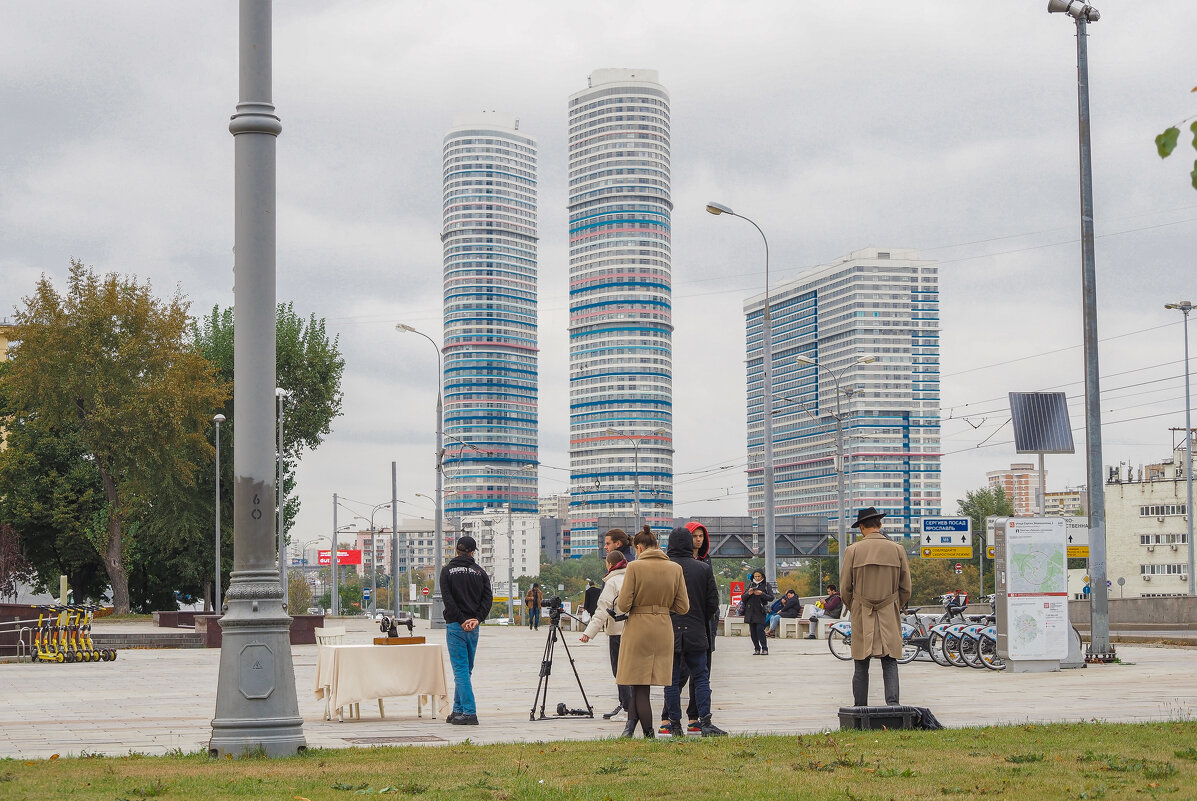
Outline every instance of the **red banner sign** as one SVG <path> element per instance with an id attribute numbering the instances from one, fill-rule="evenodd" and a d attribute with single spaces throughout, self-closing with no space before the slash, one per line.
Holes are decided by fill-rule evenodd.
<path id="1" fill-rule="evenodd" d="M 741 603 L 745 587 L 745 583 L 741 581 L 735 581 L 730 583 L 730 593 L 731 605 L 733 608 L 737 606 Z"/>
<path id="2" fill-rule="evenodd" d="M 357 549 L 338 549 L 338 565 L 362 565 L 362 551 Z M 323 566 L 329 566 L 331 563 L 331 550 L 318 550 L 318 565 Z"/>

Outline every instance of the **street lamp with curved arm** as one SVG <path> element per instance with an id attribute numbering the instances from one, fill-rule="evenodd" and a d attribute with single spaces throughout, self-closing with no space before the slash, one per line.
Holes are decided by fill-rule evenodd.
<path id="1" fill-rule="evenodd" d="M 604 433 L 610 436 L 628 440 L 632 443 L 634 455 L 634 512 L 636 519 L 637 532 L 643 524 L 641 516 L 640 477 L 638 458 L 638 450 L 641 443 L 646 438 L 660 436 L 669 433 L 666 429 L 660 428 L 642 435 L 635 435 L 625 434 L 609 427 Z"/>
<path id="2" fill-rule="evenodd" d="M 773 444 L 772 396 L 773 392 L 772 337 L 768 240 L 760 226 L 753 220 L 719 203 L 711 202 L 706 205 L 706 211 L 716 216 L 725 214 L 743 219 L 752 225 L 761 235 L 765 250 L 765 286 L 763 308 L 762 356 L 763 362 L 763 430 L 764 450 L 763 505 L 765 536 L 765 571 L 767 581 L 774 586 L 776 581 L 776 555 Z"/>
<path id="3" fill-rule="evenodd" d="M 845 416 L 841 409 L 841 396 L 844 392 L 840 384 L 840 378 L 851 368 L 876 362 L 876 357 L 871 355 L 858 357 L 853 363 L 837 371 L 825 367 L 812 358 L 804 355 L 798 355 L 793 358 L 799 364 L 813 366 L 819 371 L 831 377 L 834 385 L 836 402 L 833 416 L 836 421 L 836 472 L 837 476 L 838 558 L 839 566 L 842 570 L 844 554 L 847 544 L 844 475 L 843 421 Z"/>
<path id="4" fill-rule="evenodd" d="M 436 481 L 435 485 L 434 520 L 436 546 L 434 550 L 434 566 L 435 574 L 430 615 L 430 628 L 437 629 L 444 628 L 443 602 L 439 579 L 443 564 L 443 475 L 442 464 L 444 449 L 443 378 L 443 348 L 428 335 L 405 323 L 397 323 L 395 329 L 402 333 L 414 333 L 426 339 L 433 347 L 437 355 L 437 383 L 435 461 Z"/>

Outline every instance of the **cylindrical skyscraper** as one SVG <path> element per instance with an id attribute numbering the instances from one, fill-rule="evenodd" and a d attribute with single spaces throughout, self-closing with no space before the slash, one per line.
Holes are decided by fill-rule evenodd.
<path id="1" fill-rule="evenodd" d="M 602 69 L 591 74 L 588 88 L 569 99 L 570 347 L 571 474 L 570 554 L 594 553 L 601 546 L 600 517 L 633 517 L 639 508 L 641 520 L 660 530 L 672 528 L 672 445 L 670 115 L 668 95 L 654 70 Z"/>
<path id="2" fill-rule="evenodd" d="M 445 138 L 443 153 L 444 406 L 446 511 L 453 518 L 509 503 L 514 513 L 537 513 L 538 416 L 537 411 L 537 155 L 535 139 L 520 132 L 515 115 L 491 112 L 457 117 Z"/>

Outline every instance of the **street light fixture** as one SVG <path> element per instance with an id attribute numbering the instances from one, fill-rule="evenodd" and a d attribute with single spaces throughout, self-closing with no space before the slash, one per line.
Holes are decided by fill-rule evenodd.
<path id="1" fill-rule="evenodd" d="M 626 439 L 632 443 L 634 455 L 634 512 L 636 520 L 636 527 L 638 531 L 643 524 L 641 513 L 640 475 L 638 457 L 638 449 L 644 439 L 664 435 L 669 432 L 663 427 L 639 436 L 624 434 L 612 428 L 608 428 L 604 431 L 605 435 Z"/>
<path id="2" fill-rule="evenodd" d="M 397 323 L 394 330 L 404 333 L 415 333 L 430 342 L 437 354 L 437 391 L 436 416 L 435 507 L 435 526 L 434 571 L 432 601 L 430 612 L 430 629 L 441 629 L 445 627 L 440 581 L 440 575 L 443 565 L 442 553 L 444 548 L 443 515 L 444 504 L 443 495 L 444 420 L 443 407 L 443 348 L 427 335 L 413 327 L 404 323 Z"/>
<path id="3" fill-rule="evenodd" d="M 841 407 L 841 396 L 844 390 L 840 387 L 840 378 L 851 368 L 876 362 L 876 357 L 871 355 L 859 357 L 851 364 L 838 371 L 834 371 L 821 365 L 813 358 L 803 355 L 798 355 L 793 358 L 797 363 L 814 367 L 832 378 L 835 389 L 835 411 L 833 415 L 836 421 L 836 472 L 837 476 L 838 562 L 841 572 L 847 543 L 844 476 L 843 415 Z"/>
<path id="4" fill-rule="evenodd" d="M 221 610 L 222 580 L 221 558 L 220 491 L 221 486 L 220 459 L 220 426 L 227 418 L 222 414 L 218 413 L 212 418 L 215 425 L 215 451 L 216 455 L 215 474 L 215 530 L 214 534 L 215 550 L 215 576 L 213 600 L 213 612 L 219 616 Z"/>
<path id="5" fill-rule="evenodd" d="M 1091 630 L 1090 654 L 1097 658 L 1113 657 L 1109 636 L 1105 510 L 1099 378 L 1096 286 L 1094 248 L 1094 231 L 1086 24 L 1101 19 L 1098 11 L 1090 5 L 1076 0 L 1049 0 L 1048 13 L 1066 13 L 1074 19 L 1076 28 L 1077 54 L 1079 166 L 1082 275 L 1082 306 L 1086 432 L 1088 509 L 1090 518 Z"/>
<path id="6" fill-rule="evenodd" d="M 723 204 L 708 202 L 705 211 L 716 216 L 725 214 L 743 219 L 751 224 L 761 235 L 765 250 L 765 286 L 763 308 L 763 335 L 762 339 L 763 379 L 763 432 L 764 448 L 763 507 L 765 535 L 765 568 L 766 580 L 773 586 L 776 581 L 776 555 L 772 402 L 773 389 L 772 338 L 769 268 L 769 248 L 767 238 L 758 224 L 750 218 L 736 213 Z"/>
<path id="7" fill-rule="evenodd" d="M 1188 592 L 1190 596 L 1195 595 L 1194 548 L 1193 495 L 1193 462 L 1191 445 L 1192 437 L 1190 382 L 1188 337 L 1187 323 L 1193 304 L 1188 300 L 1164 305 L 1166 309 L 1182 311 L 1184 321 L 1185 400 L 1185 425 L 1186 429 L 1185 444 L 1185 467 L 1187 498 L 1186 507 L 1187 535 L 1189 548 L 1188 561 Z"/>

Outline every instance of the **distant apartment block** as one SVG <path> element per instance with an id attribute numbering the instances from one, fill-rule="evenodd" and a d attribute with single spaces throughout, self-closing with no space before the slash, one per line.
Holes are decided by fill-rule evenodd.
<path id="1" fill-rule="evenodd" d="M 1188 516 L 1184 447 L 1174 449 L 1171 459 L 1139 467 L 1137 472 L 1128 467 L 1108 467 L 1105 489 L 1106 521 L 1107 578 L 1115 583 L 1121 578 L 1126 582 L 1111 589 L 1111 597 L 1137 597 L 1187 595 L 1189 563 Z"/>
<path id="2" fill-rule="evenodd" d="M 917 529 L 919 518 L 941 514 L 939 289 L 937 262 L 920 259 L 916 251 L 866 248 L 770 288 L 773 371 L 773 446 L 776 515 L 820 515 L 835 531 L 838 515 L 836 417 L 843 426 L 845 489 L 849 523 L 855 519 L 854 509 L 873 506 L 886 513 L 888 534 L 908 534 Z M 749 514 L 758 517 L 763 511 L 763 455 L 766 426 L 763 411 L 764 293 L 745 301 L 747 352 L 748 463 Z M 817 366 L 803 363 L 799 357 L 816 361 Z"/>
<path id="3" fill-rule="evenodd" d="M 1019 463 L 1011 465 L 1008 470 L 995 470 L 986 473 L 989 488 L 1002 488 L 1013 506 L 1014 516 L 1031 516 L 1041 513 L 1038 497 L 1040 479 L 1038 467 L 1032 463 Z M 1046 470 L 1043 478 L 1046 480 Z"/>

